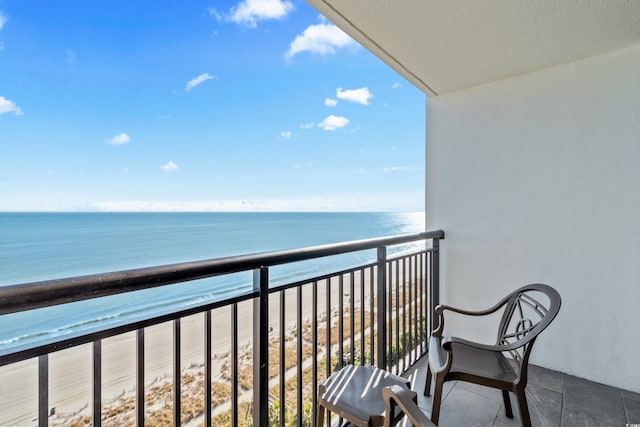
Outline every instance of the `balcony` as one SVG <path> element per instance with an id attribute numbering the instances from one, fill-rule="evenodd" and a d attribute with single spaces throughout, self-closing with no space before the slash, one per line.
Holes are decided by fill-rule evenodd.
<path id="1" fill-rule="evenodd" d="M 260 425 L 314 425 L 318 383 L 344 363 L 375 364 L 408 377 L 419 396 L 418 405 L 427 413 L 431 408 L 430 398 L 422 396 L 426 372 L 425 342 L 433 322 L 432 311 L 439 299 L 439 249 L 444 233 L 438 231 L 299 249 L 127 271 L 6 287 L 0 293 L 2 315 L 118 293 L 129 293 L 142 288 L 162 286 L 242 271 L 254 274 L 252 291 L 177 311 L 25 347 L 0 349 L 0 403 L 1 425 L 250 425 L 258 418 Z M 640 421 L 640 395 L 532 365 L 527 389 L 534 426 L 621 425 Z M 505 418 L 499 391 L 454 381 L 445 386 L 440 426 L 519 425 L 519 420 Z M 274 286 L 269 281 L 270 267 L 358 250 L 375 250 L 377 261 L 320 276 Z M 420 249 L 389 256 L 386 250 L 410 242 L 425 242 Z M 5 384 L 21 384 L 15 389 L 8 389 Z"/>

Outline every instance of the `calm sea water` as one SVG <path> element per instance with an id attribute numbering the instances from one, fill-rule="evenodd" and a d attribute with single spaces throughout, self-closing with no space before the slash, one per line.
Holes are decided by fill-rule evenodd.
<path id="1" fill-rule="evenodd" d="M 197 260 L 369 238 L 424 231 L 424 217 L 423 213 L 0 213 L 0 288 L 7 285 Z M 0 350 L 10 347 L 21 347 L 86 330 L 96 330 L 155 314 L 159 314 L 207 301 L 220 299 L 251 287 L 252 275 L 248 272 L 143 291 L 0 317 Z M 374 260 L 376 253 L 372 250 L 272 268 L 271 275 L 273 285 L 333 271 Z M 392 253 L 411 249 L 410 244 L 392 249 Z"/>

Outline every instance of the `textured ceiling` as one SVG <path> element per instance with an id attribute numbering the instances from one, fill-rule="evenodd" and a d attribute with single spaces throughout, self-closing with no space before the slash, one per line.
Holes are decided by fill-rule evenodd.
<path id="1" fill-rule="evenodd" d="M 640 44 L 640 0 L 306 0 L 311 5 L 427 94 L 433 96 L 467 88 L 621 49 Z"/>

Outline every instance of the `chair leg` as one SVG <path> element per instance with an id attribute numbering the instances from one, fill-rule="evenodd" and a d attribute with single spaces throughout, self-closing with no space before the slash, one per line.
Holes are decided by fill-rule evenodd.
<path id="1" fill-rule="evenodd" d="M 326 391 L 326 384 L 323 382 L 318 385 L 318 392 L 319 400 L 317 404 L 317 427 L 322 427 L 324 422 L 325 410 L 324 406 L 322 406 L 321 399 Z M 281 424 L 284 423 L 284 420 L 280 420 Z"/>
<path id="2" fill-rule="evenodd" d="M 512 405 L 511 407 L 509 392 L 505 390 L 502 390 L 502 394 L 505 407 L 506 417 L 509 418 L 513 418 Z"/>
<path id="3" fill-rule="evenodd" d="M 430 390 L 432 378 L 432 375 L 430 366 L 427 362 L 428 367 L 427 372 L 426 379 L 425 383 L 424 396 L 430 396 Z"/>
<path id="4" fill-rule="evenodd" d="M 315 424 L 319 427 L 322 427 L 324 422 L 325 409 L 323 406 L 319 405 L 318 404 L 317 412 L 318 410 L 317 417 L 317 424 Z M 283 422 L 282 419 L 281 422 Z"/>
<path id="5" fill-rule="evenodd" d="M 521 420 L 523 427 L 531 427 L 531 423 L 527 400 L 526 397 L 524 388 L 516 389 L 516 393 Z"/>
<path id="6" fill-rule="evenodd" d="M 441 402 L 444 381 L 444 377 L 436 375 L 434 391 L 432 399 L 431 421 L 437 426 L 439 421 L 439 417 Z"/>

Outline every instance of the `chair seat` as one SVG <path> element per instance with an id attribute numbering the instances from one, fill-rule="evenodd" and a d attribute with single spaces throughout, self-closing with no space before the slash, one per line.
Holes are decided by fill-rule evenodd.
<path id="1" fill-rule="evenodd" d="M 397 385 L 407 390 L 411 387 L 408 380 L 372 366 L 356 366 L 348 365 L 332 375 L 326 380 L 320 384 L 319 409 L 325 408 L 357 426 L 381 426 L 384 421 L 385 402 L 382 396 L 382 388 Z"/>
<path id="2" fill-rule="evenodd" d="M 474 377 L 483 384 L 487 383 L 487 378 L 491 378 L 496 382 L 495 386 L 499 386 L 502 382 L 505 386 L 500 388 L 511 389 L 517 377 L 514 361 L 505 357 L 502 353 L 480 349 L 457 343 L 452 343 L 452 352 L 455 356 L 453 358 L 451 367 L 447 376 L 450 379 L 463 379 L 467 381 L 475 382 Z M 431 336 L 429 344 L 429 362 L 434 372 L 441 371 L 445 366 L 447 359 L 447 353 L 441 346 L 442 339 L 447 337 L 439 337 Z"/>

